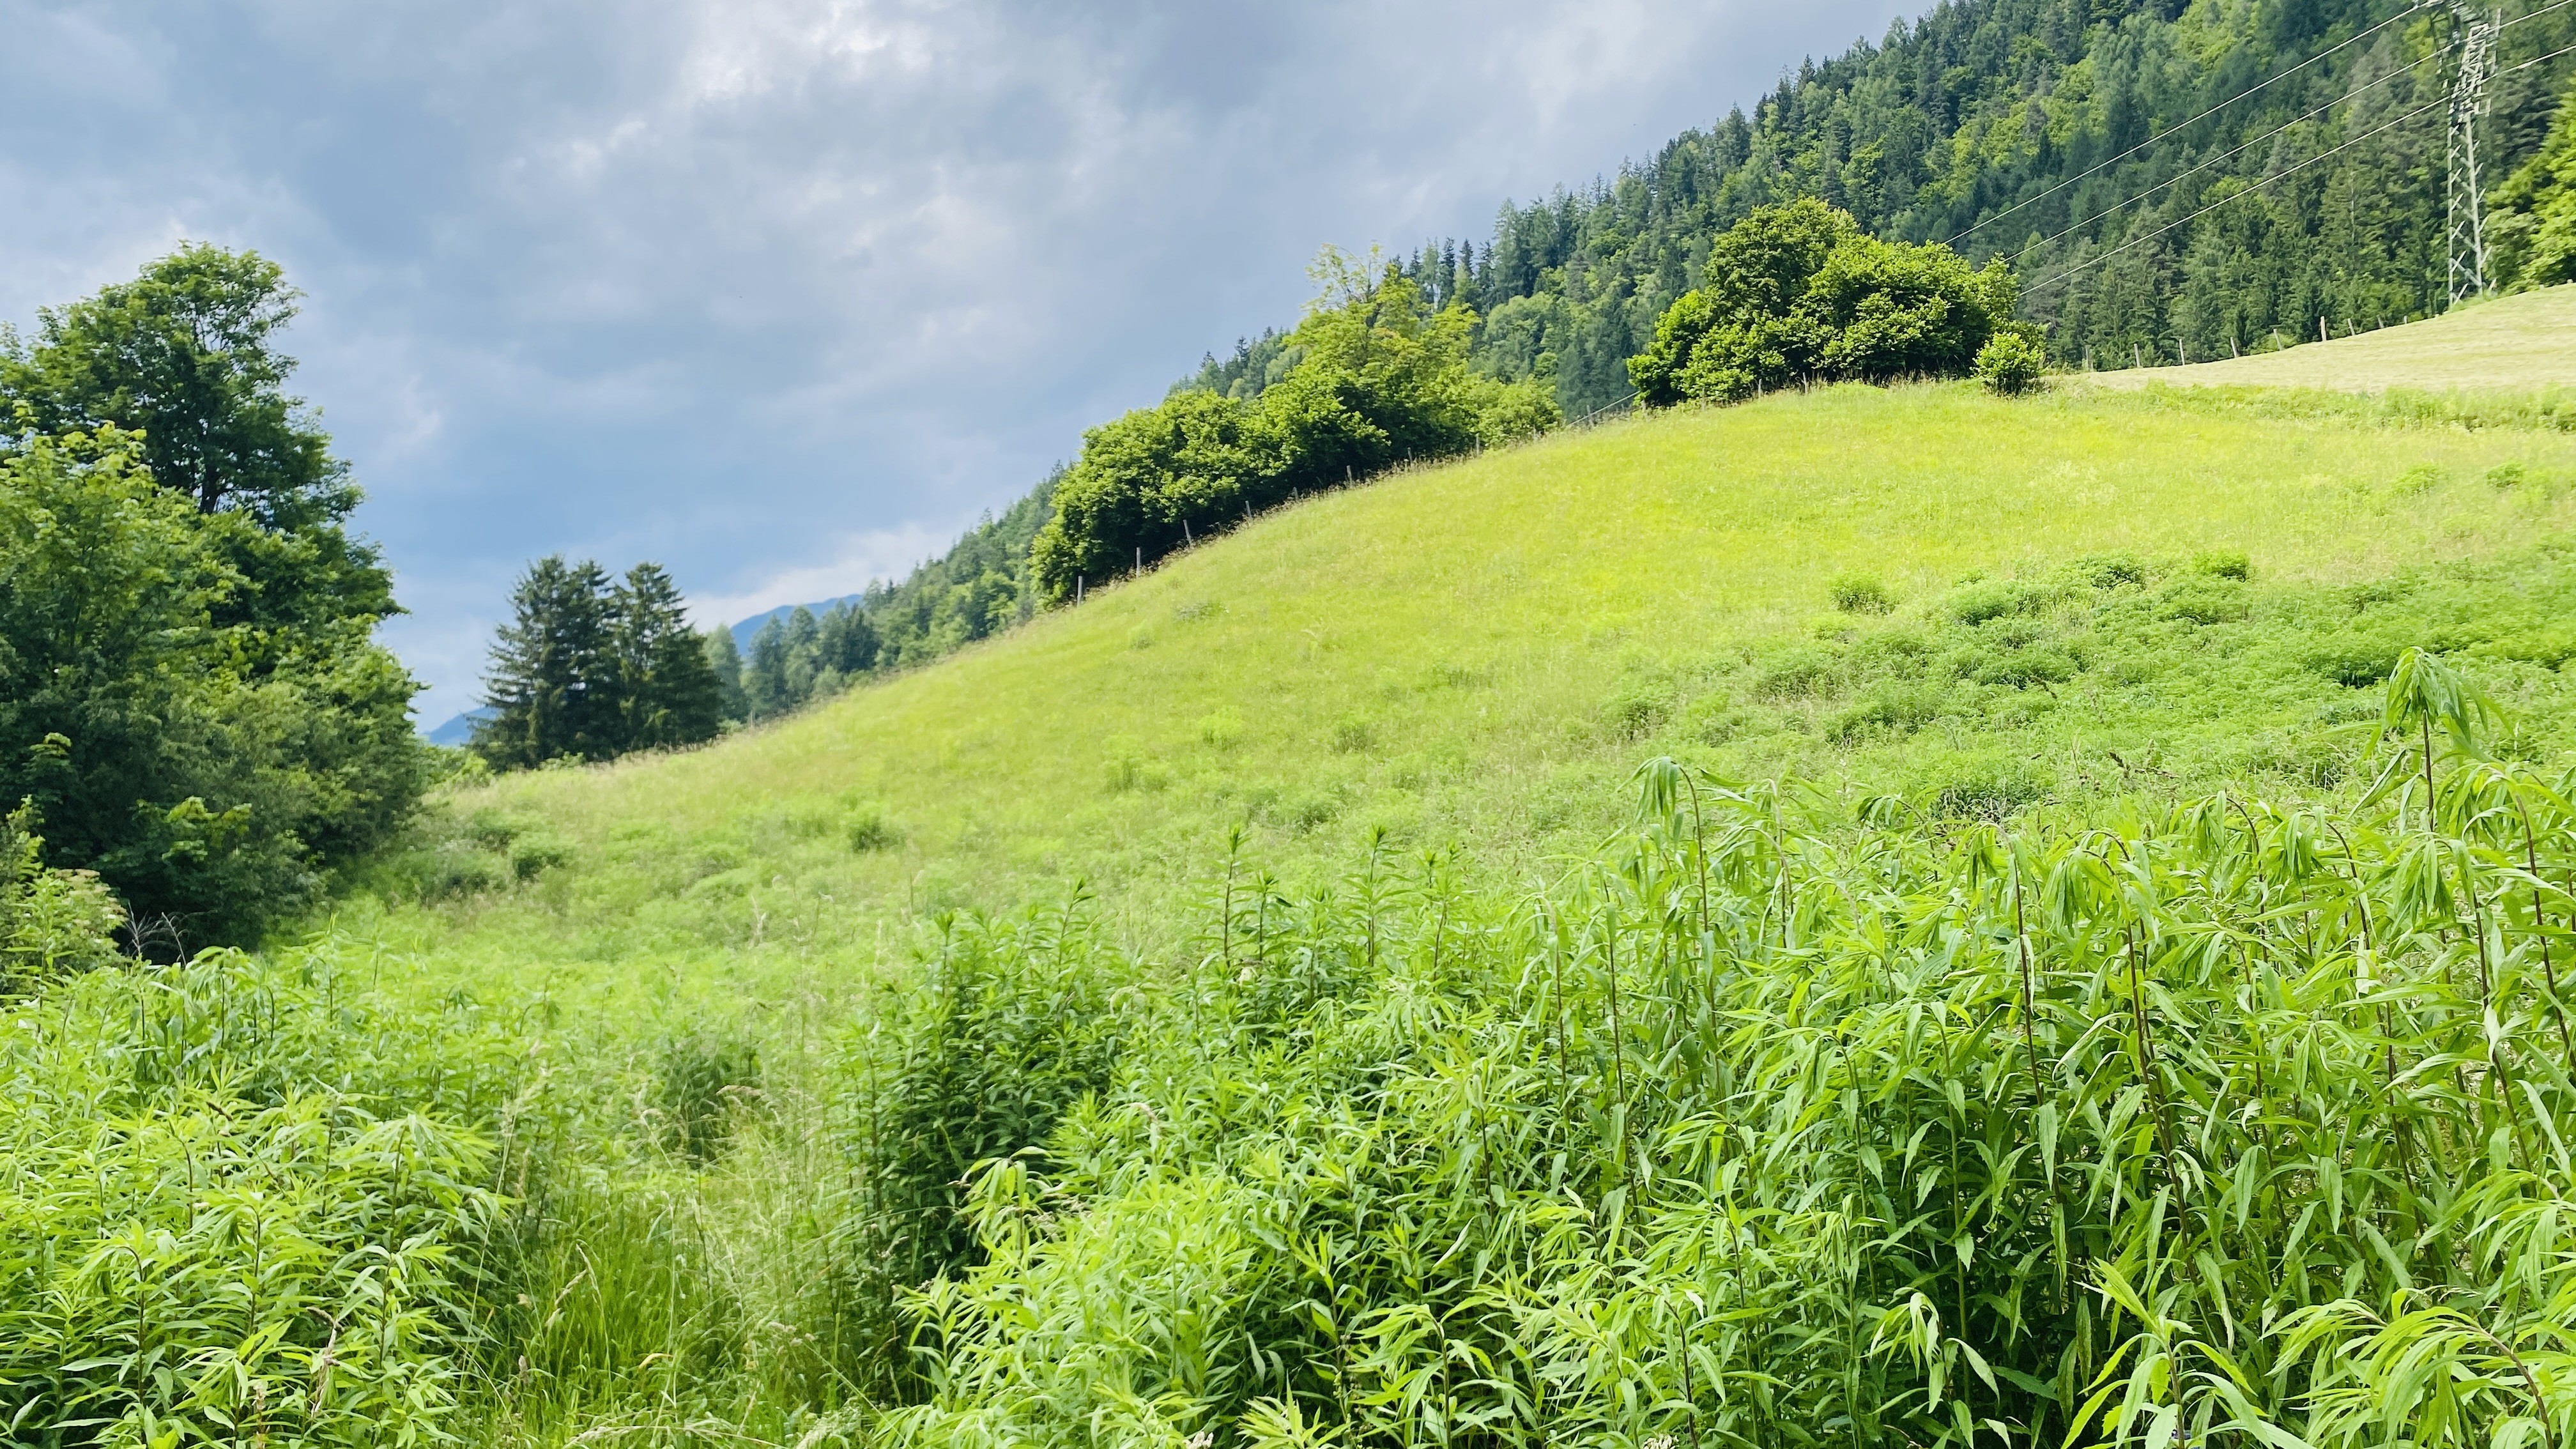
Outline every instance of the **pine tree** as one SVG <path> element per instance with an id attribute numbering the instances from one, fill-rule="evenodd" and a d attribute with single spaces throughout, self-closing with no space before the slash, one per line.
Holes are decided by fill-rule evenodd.
<path id="1" fill-rule="evenodd" d="M 720 719 L 740 723 L 749 716 L 744 694 L 743 661 L 730 626 L 719 623 L 709 628 L 703 636 L 703 652 L 717 683 Z"/>
<path id="2" fill-rule="evenodd" d="M 845 679 L 855 679 L 873 670 L 878 661 L 879 641 L 873 624 L 864 608 L 846 603 L 836 605 L 820 619 L 818 647 L 822 666 L 834 670 Z"/>
<path id="3" fill-rule="evenodd" d="M 614 686 L 619 716 L 619 750 L 661 748 L 702 742 L 715 736 L 720 724 L 721 690 L 700 638 L 687 625 L 682 597 L 662 567 L 647 561 L 631 570 L 609 600 L 615 661 Z"/>
<path id="4" fill-rule="evenodd" d="M 800 605 L 791 611 L 784 628 L 785 662 L 785 710 L 801 706 L 814 696 L 816 678 L 822 666 L 819 656 L 820 623 L 808 607 Z"/>
<path id="5" fill-rule="evenodd" d="M 497 632 L 483 701 L 492 715 L 476 726 L 473 748 L 497 767 L 529 767 L 563 756 L 602 760 L 615 754 L 620 727 L 615 688 L 603 686 L 614 674 L 607 576 L 594 562 L 571 565 L 558 554 L 533 563 L 511 593 L 512 621 Z"/>
<path id="6" fill-rule="evenodd" d="M 748 719 L 767 719 L 790 711 L 798 701 L 790 689 L 788 640 L 783 620 L 773 617 L 756 632 L 742 679 Z"/>

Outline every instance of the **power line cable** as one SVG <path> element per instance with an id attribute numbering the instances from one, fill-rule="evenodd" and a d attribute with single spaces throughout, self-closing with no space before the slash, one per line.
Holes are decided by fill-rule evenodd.
<path id="1" fill-rule="evenodd" d="M 2202 161 L 2088 217 L 2024 247 L 2024 251 L 2049 245 L 2163 189 L 2308 121 L 2375 88 L 2443 57 L 2444 52 L 2435 51 L 2276 127 Z M 2499 33 L 2527 21 L 2538 19 L 2576 0 L 2555 0 L 2550 4 L 2499 26 Z"/>
<path id="2" fill-rule="evenodd" d="M 2064 180 L 2039 195 L 1987 218 L 1950 239 L 1950 245 L 2015 211 L 2039 202 L 2101 170 L 2180 133 L 2196 122 L 2316 61 L 2324 58 L 2422 9 L 2435 8 L 2440 0 L 2421 0 L 2413 8 L 2356 35 L 2335 47 L 2316 55 L 2227 101 L 2223 102 L 2131 149 Z M 2317 116 L 2333 107 L 2441 57 L 2444 52 L 2436 51 L 2330 101 L 2293 120 L 2249 140 L 2182 173 L 2153 184 L 2144 190 L 2040 241 L 2037 245 L 2046 245 L 2144 198 L 2157 190 Z M 2576 4 L 2576 0 L 2553 0 L 2540 8 L 2505 22 L 2499 29 L 2508 30 L 2517 25 L 2543 17 L 2570 4 Z"/>
<path id="3" fill-rule="evenodd" d="M 2420 107 L 2246 187 L 2207 206 L 2058 273 L 2025 289 L 2025 295 L 2055 284 L 2101 264 L 2135 246 L 2148 242 L 2238 199 L 2248 196 L 2357 144 L 2412 119 L 2449 106 L 2447 97 Z M 2498 77 L 2530 68 L 2576 51 L 2575 44 L 2497 72 Z"/>
<path id="4" fill-rule="evenodd" d="M 2434 8 L 2440 0 L 2417 0 L 2405 10 L 2266 79 L 2228 99 L 2214 105 L 2163 132 L 2054 185 L 2046 191 L 1984 219 L 1949 238 L 1945 245 L 1953 245 L 1996 221 L 2034 204 L 2090 176 L 2186 130 L 2192 125 L 2380 31 L 2425 9 Z"/>
<path id="5" fill-rule="evenodd" d="M 2024 250 L 2046 246 L 2142 200 L 2161 190 L 2321 115 L 2333 108 L 2441 57 L 2441 52 L 2436 52 L 2320 106 L 2292 120 L 2207 158 L 2183 171 L 2152 184 L 2143 190 L 2055 233 L 2026 245 Z M 2576 0 L 2560 0 L 2560 3 L 2576 3 Z"/>

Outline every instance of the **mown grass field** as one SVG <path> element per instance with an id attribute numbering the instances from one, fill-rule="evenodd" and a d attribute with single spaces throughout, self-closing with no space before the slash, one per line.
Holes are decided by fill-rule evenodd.
<path id="1" fill-rule="evenodd" d="M 2157 383 L 2181 386 L 2248 385 L 2335 389 L 2348 391 L 2478 389 L 2506 390 L 2576 386 L 2576 285 L 2565 285 L 2474 303 L 2428 321 L 2318 340 L 2312 332 L 2294 340 L 2302 344 L 2243 358 L 2092 374 L 2098 385 L 2127 388 Z M 2333 328 L 2345 328 L 2355 319 L 2336 319 Z"/>

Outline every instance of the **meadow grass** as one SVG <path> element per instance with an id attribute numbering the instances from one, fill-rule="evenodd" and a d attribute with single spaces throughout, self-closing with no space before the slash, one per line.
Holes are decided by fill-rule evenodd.
<path id="1" fill-rule="evenodd" d="M 2569 1076 L 2559 985 L 2576 817 L 2538 771 L 2575 755 L 2576 439 L 2526 408 L 2443 414 L 2182 390 L 2004 399 L 1930 386 L 1830 391 L 1630 420 L 1302 501 L 966 654 L 705 749 L 453 789 L 401 855 L 291 949 L 84 976 L 10 1008 L 0 1219 L 24 1225 L 0 1314 L 34 1349 L 0 1361 L 0 1389 L 45 1442 L 419 1442 L 532 1445 L 1726 1443 L 1968 1441 L 1963 1413 L 2054 1439 L 2083 1426 L 2154 1443 L 2169 1409 L 2198 1441 L 2253 1412 L 2344 1444 L 2374 1394 L 2418 1392 L 2372 1357 L 2441 1366 L 2462 1432 L 2517 1428 L 2513 1380 L 2472 1320 L 2529 1354 L 2547 1339 Z M 342 1369 L 341 1323 L 368 1323 L 383 1349 Z M 263 1222 L 313 1247 L 271 1262 Z"/>
<path id="2" fill-rule="evenodd" d="M 2119 388 L 2161 383 L 2180 386 L 2247 385 L 2373 391 L 2396 388 L 2422 390 L 2519 391 L 2543 386 L 2576 387 L 2576 285 L 2562 285 L 2471 303 L 2422 322 L 2384 327 L 2385 319 L 2332 319 L 2330 340 L 2318 341 L 2313 322 L 2284 348 L 2249 356 L 2172 366 L 2109 371 L 2088 375 L 2095 385 Z M 2350 332 L 2356 321 L 2373 330 Z"/>
<path id="3" fill-rule="evenodd" d="M 1527 803 L 1558 772 L 1598 770 L 1636 753 L 1606 709 L 1628 681 L 1808 635 L 1842 574 L 1869 572 L 1899 601 L 1930 601 L 1965 574 L 2036 575 L 2083 554 L 2240 552 L 2265 582 L 2353 582 L 2433 560 L 2486 557 L 2567 528 L 2576 515 L 2576 439 L 2544 430 L 2401 426 L 2095 394 L 2000 402 L 1958 385 L 1786 395 L 1741 408 L 1651 416 L 1307 500 L 941 665 L 866 688 L 798 717 L 694 753 L 526 775 L 458 795 L 454 808 L 541 819 L 579 858 L 534 919 L 504 906 L 492 920 L 521 949 L 570 929 L 575 955 L 656 939 L 743 943 L 827 934 L 843 959 L 873 937 L 867 920 L 968 902 L 993 908 L 1078 876 L 1105 892 L 1156 891 L 1243 820 L 1282 870 L 1342 858 L 1375 828 L 1424 844 L 1455 842 L 1504 867 L 1551 848 Z M 872 820 L 868 850 L 846 849 L 850 830 Z M 449 937 L 473 937 L 476 906 Z"/>

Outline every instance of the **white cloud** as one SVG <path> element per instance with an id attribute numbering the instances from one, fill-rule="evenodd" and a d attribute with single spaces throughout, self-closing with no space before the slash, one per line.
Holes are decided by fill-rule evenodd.
<path id="1" fill-rule="evenodd" d="M 937 526 L 910 524 L 900 528 L 873 530 L 841 537 L 826 561 L 784 569 L 739 592 L 694 595 L 690 601 L 692 617 L 702 627 L 736 622 L 785 605 L 842 597 L 862 591 L 871 582 L 900 579 L 919 563 L 945 551 L 965 525 Z"/>

